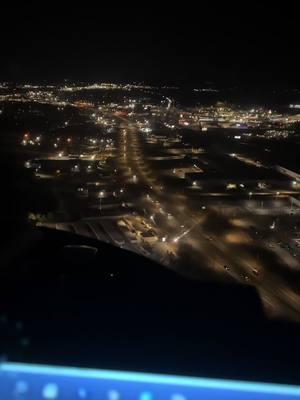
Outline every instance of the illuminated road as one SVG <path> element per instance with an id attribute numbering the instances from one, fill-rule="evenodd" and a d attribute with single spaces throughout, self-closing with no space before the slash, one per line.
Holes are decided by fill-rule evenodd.
<path id="1" fill-rule="evenodd" d="M 254 285 L 258 290 L 268 314 L 300 320 L 300 175 L 279 165 L 278 160 L 272 161 L 271 150 L 266 148 L 260 151 L 260 146 L 227 130 L 229 137 L 212 131 L 209 141 L 207 133 L 202 133 L 198 109 L 194 114 L 178 109 L 173 99 L 160 94 L 160 101 L 148 110 L 138 111 L 138 106 L 144 106 L 143 101 L 129 100 L 119 104 L 109 103 L 102 105 L 85 101 L 66 100 L 66 92 L 74 92 L 74 87 L 60 89 L 63 94 L 62 99 L 52 93 L 47 100 L 39 96 L 37 101 L 32 90 L 27 100 L 50 105 L 61 111 L 66 107 L 79 114 L 93 133 L 89 136 L 86 129 L 76 146 L 71 137 L 51 137 L 51 143 L 44 147 L 40 136 L 31 138 L 31 133 L 25 133 L 21 141 L 23 148 L 32 159 L 35 176 L 41 180 L 65 179 L 67 189 L 85 202 L 81 204 L 80 213 L 91 212 L 72 223 L 53 223 L 57 229 L 65 229 L 80 235 L 90 236 L 148 256 L 187 276 L 199 279 L 231 281 Z M 56 166 L 53 173 L 45 171 L 39 164 L 40 159 Z M 58 129 L 71 128 L 70 119 L 64 114 L 63 121 L 59 121 Z M 160 126 L 154 134 L 151 130 L 152 117 L 154 126 Z M 258 120 L 267 118 L 263 111 Z M 10 101 L 24 101 L 23 96 Z M 199 177 L 199 182 L 193 179 L 194 174 Z"/>
<path id="2" fill-rule="evenodd" d="M 296 320 L 300 320 L 300 294 L 291 287 L 288 278 L 284 280 L 279 272 L 290 267 L 295 270 L 299 264 L 298 260 L 291 258 L 281 248 L 281 255 L 277 248 L 268 248 L 266 244 L 252 238 L 249 229 L 249 225 L 237 228 L 229 219 L 238 211 L 233 208 L 226 217 L 219 209 L 211 207 L 195 207 L 186 194 L 175 192 L 172 187 L 166 187 L 162 181 L 158 171 L 152 169 L 143 151 L 142 136 L 136 127 L 125 119 L 122 118 L 118 148 L 123 183 L 132 194 L 137 207 L 145 211 L 149 222 L 154 226 L 160 237 L 166 237 L 169 245 L 165 247 L 165 251 L 171 250 L 182 261 L 172 266 L 179 269 L 182 274 L 192 275 L 200 279 L 209 269 L 210 279 L 214 276 L 223 280 L 236 280 L 242 283 L 254 285 L 260 293 L 265 309 L 269 315 L 283 316 Z M 193 259 L 198 260 L 198 269 L 184 271 L 183 265 L 188 252 L 193 255 Z M 252 225 L 258 225 L 254 213 L 245 208 L 241 201 L 238 207 L 252 219 Z M 269 197 L 275 195 L 267 192 L 259 195 Z M 281 195 L 289 195 L 288 191 Z M 248 199 L 248 207 L 252 202 Z"/>
<path id="3" fill-rule="evenodd" d="M 107 117 L 114 118 L 118 121 L 115 146 L 104 150 L 99 146 L 92 146 L 90 151 L 80 154 L 80 162 L 87 162 L 86 168 L 93 169 L 92 162 L 96 163 L 110 157 L 115 161 L 116 168 L 112 179 L 105 180 L 99 177 L 98 187 L 91 206 L 99 211 L 99 216 L 92 219 L 83 219 L 75 223 L 56 226 L 57 229 L 65 229 L 81 235 L 90 236 L 145 255 L 189 277 L 206 280 L 237 281 L 243 284 L 254 285 L 258 290 L 268 315 L 287 317 L 294 320 L 300 320 L 300 292 L 297 284 L 300 280 L 300 250 L 296 245 L 292 248 L 285 245 L 288 240 L 285 231 L 290 233 L 295 238 L 300 237 L 291 217 L 300 213 L 300 209 L 291 198 L 299 194 L 298 184 L 282 187 L 279 191 L 266 188 L 249 191 L 243 185 L 239 192 L 226 189 L 226 180 L 222 181 L 222 187 L 215 187 L 210 182 L 205 190 L 195 182 L 186 185 L 185 173 L 195 173 L 204 174 L 211 169 L 217 168 L 218 154 L 213 154 L 210 162 L 210 152 L 203 147 L 195 150 L 175 146 L 163 148 L 148 136 L 143 134 L 135 123 L 128 118 L 108 114 Z M 264 163 L 238 153 L 223 153 L 219 156 L 231 160 L 237 161 L 260 171 L 266 169 Z M 47 160 L 65 162 L 69 160 L 68 154 L 56 149 L 56 153 L 47 155 Z M 122 207 L 121 217 L 110 218 L 101 212 Z M 202 163 L 201 168 L 192 161 L 188 164 L 185 159 L 185 155 L 196 156 Z M 116 203 L 102 205 L 102 198 L 113 194 Z M 172 99 L 166 99 L 168 103 L 166 107 L 167 112 L 172 106 Z M 97 110 L 93 108 L 91 112 L 97 122 Z"/>

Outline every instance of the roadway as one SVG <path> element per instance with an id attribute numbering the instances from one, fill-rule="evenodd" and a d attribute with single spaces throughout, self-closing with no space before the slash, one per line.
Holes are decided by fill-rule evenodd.
<path id="1" fill-rule="evenodd" d="M 190 200 L 188 194 L 174 192 L 174 188 L 166 186 L 159 171 L 152 168 L 145 152 L 142 136 L 136 127 L 127 120 L 122 118 L 118 146 L 119 152 L 118 156 L 122 182 L 134 197 L 137 209 L 144 210 L 149 222 L 153 224 L 159 236 L 166 238 L 165 251 L 171 251 L 177 257 L 177 262 L 168 264 L 183 273 L 200 279 L 204 276 L 209 278 L 236 280 L 244 284 L 252 284 L 258 289 L 267 312 L 271 315 L 282 317 L 287 317 L 294 320 L 300 320 L 300 296 L 291 283 L 292 275 L 283 280 L 282 271 L 287 271 L 291 265 L 294 271 L 300 270 L 299 263 L 295 258 L 291 258 L 284 250 L 278 251 L 278 247 L 270 248 L 266 244 L 252 238 L 249 226 L 237 229 L 231 222 L 229 218 L 236 214 L 236 208 L 231 215 L 223 215 L 220 209 L 196 207 Z M 240 200 L 239 205 L 248 216 L 253 226 L 257 226 L 257 219 L 254 212 L 246 208 Z M 185 260 L 187 265 L 187 271 L 184 270 Z M 251 206 L 251 198 L 246 203 Z"/>

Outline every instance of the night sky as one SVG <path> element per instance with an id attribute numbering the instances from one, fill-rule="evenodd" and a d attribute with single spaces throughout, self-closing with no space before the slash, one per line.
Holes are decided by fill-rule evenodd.
<path id="1" fill-rule="evenodd" d="M 256 6 L 243 2 L 238 8 L 225 6 L 221 9 L 217 4 L 209 7 L 199 4 L 200 9 L 185 7 L 183 3 L 175 11 L 170 7 L 169 12 L 163 12 L 158 8 L 136 10 L 140 17 L 127 17 L 128 13 L 124 14 L 117 7 L 108 9 L 87 7 L 62 9 L 62 6 L 52 7 L 39 3 L 24 6 L 16 12 L 14 8 L 6 7 L 7 22 L 2 25 L 0 42 L 2 55 L 0 70 L 0 79 L 17 81 L 34 80 L 61 81 L 66 78 L 90 82 L 97 81 L 118 81 L 123 82 L 142 81 L 153 84 L 197 85 L 211 81 L 221 85 L 233 85 L 237 84 L 299 87 L 300 82 L 298 68 L 299 33 L 297 26 L 297 9 L 280 7 L 266 2 L 262 5 Z M 130 28 L 134 27 L 148 29 L 144 31 L 111 30 L 124 27 Z M 132 25 L 131 20 L 140 22 Z"/>

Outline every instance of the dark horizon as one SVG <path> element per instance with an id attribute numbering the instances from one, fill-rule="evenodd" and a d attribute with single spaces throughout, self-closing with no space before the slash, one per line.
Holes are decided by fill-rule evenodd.
<path id="1" fill-rule="evenodd" d="M 164 20 L 162 15 L 153 17 L 150 13 L 143 13 L 144 28 L 151 26 L 153 31 L 119 31 L 99 30 L 103 28 L 121 26 L 118 22 L 119 18 L 108 13 L 106 18 L 98 19 L 97 13 L 86 9 L 68 10 L 67 17 L 47 11 L 38 16 L 27 4 L 19 15 L 12 14 L 14 22 L 12 29 L 7 21 L 1 29 L 2 36 L 0 40 L 2 57 L 0 81 L 39 81 L 60 82 L 65 79 L 87 82 L 144 82 L 148 84 L 161 85 L 197 86 L 210 81 L 222 86 L 241 85 L 259 87 L 281 87 L 300 88 L 297 57 L 297 26 L 296 13 L 278 6 L 260 5 L 245 9 L 233 8 L 211 10 L 206 6 L 198 16 L 186 15 L 187 8 L 180 17 L 170 17 Z M 174 27 L 165 24 L 171 18 Z M 188 21 L 188 27 L 183 26 Z M 128 27 L 133 26 L 128 22 Z"/>

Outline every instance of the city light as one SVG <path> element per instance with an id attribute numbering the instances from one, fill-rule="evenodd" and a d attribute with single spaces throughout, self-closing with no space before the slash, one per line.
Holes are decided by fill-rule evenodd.
<path id="1" fill-rule="evenodd" d="M 43 182 L 64 206 L 63 212 L 55 210 L 42 218 L 53 227 L 89 235 L 92 239 L 103 240 L 150 258 L 172 269 L 175 260 L 183 264 L 182 248 L 190 252 L 195 274 L 202 275 L 198 263 L 200 259 L 218 275 L 219 267 L 224 274 L 224 265 L 230 266 L 230 279 L 257 286 L 260 294 L 265 290 L 265 281 L 275 285 L 268 292 L 273 307 L 276 301 L 286 310 L 293 301 L 293 296 L 285 296 L 280 280 L 271 276 L 263 255 L 265 249 L 271 252 L 274 265 L 287 265 L 288 270 L 297 270 L 300 253 L 300 242 L 297 221 L 299 215 L 300 173 L 296 162 L 300 117 L 295 108 L 267 106 L 234 101 L 235 96 L 228 97 L 217 88 L 195 88 L 188 107 L 181 99 L 181 89 L 150 88 L 143 84 L 115 84 L 106 83 L 80 84 L 65 81 L 63 85 L 19 85 L 17 90 L 7 87 L 1 88 L 0 99 L 6 108 L 26 109 L 27 116 L 38 117 L 45 122 L 38 128 L 23 119 L 23 111 L 16 113 L 18 126 L 22 127 L 17 142 L 18 150 L 27 161 L 25 165 L 38 187 Z M 214 95 L 207 103 L 192 98 L 201 95 Z M 280 158 L 280 153 L 288 144 L 291 157 Z M 53 119 L 49 123 L 45 110 L 55 110 Z M 282 302 L 271 295 L 277 291 L 282 295 Z M 260 285 L 254 271 L 260 271 Z"/>

